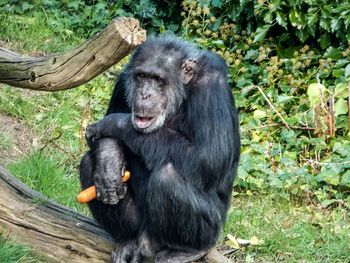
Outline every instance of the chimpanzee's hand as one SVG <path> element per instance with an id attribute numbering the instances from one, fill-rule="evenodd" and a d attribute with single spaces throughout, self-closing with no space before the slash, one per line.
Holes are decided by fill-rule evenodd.
<path id="1" fill-rule="evenodd" d="M 110 138 L 103 138 L 98 141 L 96 147 L 93 151 L 95 157 L 94 182 L 96 189 L 96 196 L 98 200 L 106 204 L 114 205 L 124 198 L 127 193 L 127 184 L 121 180 L 125 172 L 126 164 L 122 147 L 117 140 Z"/>
<path id="2" fill-rule="evenodd" d="M 87 126 L 85 134 L 85 137 L 88 145 L 90 149 L 94 149 L 96 147 L 96 143 L 101 137 L 100 130 L 99 126 L 100 127 L 99 123 L 95 123 L 97 124 L 92 124 Z"/>
<path id="3" fill-rule="evenodd" d="M 116 114 L 111 114 L 105 117 L 97 123 L 93 124 L 87 126 L 85 135 L 87 143 L 92 150 L 95 147 L 98 140 L 103 137 L 107 137 L 118 138 L 118 134 L 123 131 L 126 127 L 131 126 L 131 115 L 123 113 L 114 113 Z"/>
<path id="4" fill-rule="evenodd" d="M 117 175 L 111 176 L 106 176 L 106 174 L 102 176 L 95 176 L 96 196 L 97 199 L 105 204 L 114 205 L 118 204 L 118 202 L 126 196 L 127 192 L 127 185 L 126 183 L 122 181 L 121 176 Z"/>

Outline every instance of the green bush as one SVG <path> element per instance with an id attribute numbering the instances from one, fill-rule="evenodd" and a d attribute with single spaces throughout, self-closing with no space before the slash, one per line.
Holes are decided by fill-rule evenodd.
<path id="1" fill-rule="evenodd" d="M 201 6 L 209 7 L 212 14 L 217 17 L 217 23 L 213 25 L 214 29 L 223 22 L 230 22 L 234 23 L 234 30 L 237 32 L 244 30 L 250 33 L 255 33 L 254 38 L 255 41 L 264 41 L 267 37 L 272 36 L 279 45 L 290 46 L 301 43 L 316 44 L 325 49 L 331 45 L 347 44 L 350 39 L 349 26 L 350 28 L 350 2 L 337 0 L 336 1 L 328 0 L 323 1 L 319 0 L 293 0 L 289 1 L 273 0 L 256 0 L 252 1 L 244 0 L 197 0 Z M 186 1 L 190 4 L 197 1 Z"/>
<path id="2" fill-rule="evenodd" d="M 350 162 L 349 123 L 347 102 L 349 98 L 348 85 L 350 73 L 350 48 L 347 43 L 347 18 L 338 12 L 350 4 L 327 1 L 320 3 L 316 1 L 273 1 L 199 1 L 183 1 L 183 25 L 185 37 L 193 39 L 203 46 L 213 50 L 226 59 L 230 67 L 230 74 L 233 90 L 240 113 L 242 138 L 242 153 L 237 184 L 237 189 L 262 190 L 272 187 L 303 196 L 314 195 L 326 206 L 339 203 L 338 200 L 346 198 L 350 185 Z M 321 10 L 328 10 L 333 6 L 332 12 L 319 15 L 311 22 L 307 20 L 311 17 L 316 6 Z M 325 27 L 325 21 L 334 21 L 339 20 L 338 26 Z M 350 197 L 342 204 L 350 209 Z M 325 38 L 332 39 L 326 43 Z"/>
<path id="3" fill-rule="evenodd" d="M 112 0 L 99 1 L 89 0 L 66 0 L 62 1 L 58 0 L 36 0 L 30 1 L 8 0 L 0 4 L 0 8 L 3 12 L 22 15 L 32 11 L 32 9 L 39 10 L 43 12 L 47 12 L 48 21 L 53 28 L 58 27 L 62 27 L 66 30 L 88 37 L 106 27 L 114 18 L 122 16 L 130 16 L 139 19 L 143 27 L 147 28 L 148 32 L 163 32 L 167 30 L 174 31 L 178 30 L 181 18 L 178 14 L 180 9 L 180 4 L 176 1 L 171 1 L 166 5 L 160 0 L 123 0 L 114 1 Z"/>

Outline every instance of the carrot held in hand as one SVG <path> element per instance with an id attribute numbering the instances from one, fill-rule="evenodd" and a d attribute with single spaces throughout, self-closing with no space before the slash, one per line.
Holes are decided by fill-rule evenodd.
<path id="1" fill-rule="evenodd" d="M 78 202 L 81 203 L 85 203 L 89 202 L 94 199 L 96 198 L 96 186 L 92 186 L 88 188 L 87 188 L 82 191 L 81 191 L 77 197 Z M 130 171 L 125 171 L 124 176 L 123 174 L 122 180 L 123 182 L 127 182 L 129 180 L 131 173 L 130 175 Z"/>

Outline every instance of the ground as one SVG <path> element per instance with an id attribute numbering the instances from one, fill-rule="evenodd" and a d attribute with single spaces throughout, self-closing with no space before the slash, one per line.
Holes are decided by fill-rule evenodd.
<path id="1" fill-rule="evenodd" d="M 22 123 L 17 119 L 0 112 L 0 165 L 4 166 L 15 160 L 28 154 L 31 148 L 37 148 L 37 140 L 32 129 L 26 125 Z"/>

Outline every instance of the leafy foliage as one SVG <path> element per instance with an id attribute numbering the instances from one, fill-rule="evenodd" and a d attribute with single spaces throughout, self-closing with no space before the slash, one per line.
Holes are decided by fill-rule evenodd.
<path id="1" fill-rule="evenodd" d="M 139 19 L 143 27 L 147 28 L 148 32 L 163 32 L 167 30 L 175 31 L 179 29 L 179 25 L 181 17 L 178 15 L 180 8 L 180 4 L 176 1 L 171 1 L 166 5 L 160 0 L 126 0 L 124 1 L 120 0 L 116 1 L 110 0 L 105 1 L 83 0 L 64 1 L 54 0 L 46 0 L 42 1 L 38 0 L 30 1 L 8 0 L 0 3 L 0 11 L 12 14 L 22 15 L 32 11 L 30 10 L 39 8 L 48 13 L 48 22 L 53 29 L 56 27 L 63 27 L 69 34 L 73 34 L 77 33 L 83 36 L 88 37 L 98 32 L 109 24 L 112 19 L 122 16 L 130 16 Z"/>
<path id="2" fill-rule="evenodd" d="M 318 15 L 311 24 L 307 20 L 310 16 L 310 9 L 318 5 L 320 10 L 328 10 L 330 5 L 337 5 L 335 10 L 340 10 L 339 6 L 343 7 L 348 4 L 328 1 L 321 7 L 317 1 L 229 1 L 183 1 L 183 24 L 185 36 L 214 51 L 226 59 L 229 64 L 233 90 L 240 113 L 242 138 L 242 151 L 237 188 L 246 191 L 274 188 L 280 189 L 296 195 L 316 197 L 325 207 L 341 203 L 345 207 L 350 208 L 350 199 L 347 194 L 350 188 L 349 182 L 350 164 L 348 101 L 349 97 L 348 85 L 350 72 L 350 51 L 344 31 L 349 26 L 341 15 L 332 11 L 327 19 Z M 334 15 L 341 21 L 338 26 L 323 28 L 325 19 L 332 21 Z M 334 40 L 325 45 L 317 41 L 325 34 Z"/>
<path id="3" fill-rule="evenodd" d="M 280 45 L 290 46 L 294 44 L 319 42 L 317 43 L 323 50 L 331 45 L 346 44 L 350 39 L 350 33 L 348 33 L 350 25 L 350 2 L 338 0 L 334 1 L 330 0 L 323 1 L 317 0 L 310 0 L 306 1 L 300 0 L 285 1 L 277 0 L 257 0 L 253 1 L 241 0 L 225 0 L 221 1 L 215 0 L 200 0 L 197 2 L 203 6 L 210 6 L 212 14 L 216 16 L 218 21 L 233 22 L 236 33 L 244 30 L 250 33 L 255 33 L 254 42 L 265 41 L 269 36 L 276 37 L 275 41 L 278 41 Z"/>

